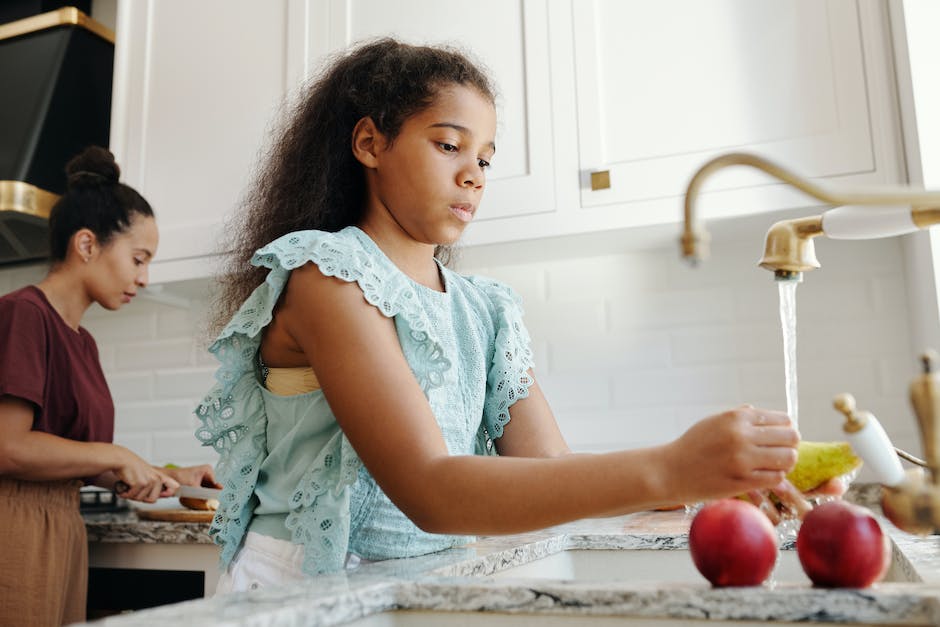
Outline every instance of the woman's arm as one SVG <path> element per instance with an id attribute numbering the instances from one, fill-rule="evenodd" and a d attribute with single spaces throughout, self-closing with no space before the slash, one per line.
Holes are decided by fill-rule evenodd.
<path id="1" fill-rule="evenodd" d="M 31 481 L 44 481 L 96 477 L 112 471 L 115 477 L 132 487 L 121 495 L 134 500 L 155 501 L 159 496 L 173 493 L 179 485 L 175 480 L 155 469 L 128 449 L 109 443 L 76 441 L 31 429 L 33 420 L 33 406 L 17 397 L 3 396 L 0 400 L 0 474 Z"/>
<path id="2" fill-rule="evenodd" d="M 403 356 L 392 320 L 367 303 L 358 286 L 324 276 L 310 263 L 292 273 L 279 313 L 288 331 L 310 361 L 342 429 L 382 489 L 409 518 L 424 530 L 439 533 L 512 533 L 541 528 L 566 521 L 676 502 L 691 502 L 776 485 L 795 461 L 798 437 L 784 414 L 745 407 L 704 420 L 674 443 L 652 448 L 593 455 L 564 455 L 548 458 L 450 456 L 429 405 Z"/>

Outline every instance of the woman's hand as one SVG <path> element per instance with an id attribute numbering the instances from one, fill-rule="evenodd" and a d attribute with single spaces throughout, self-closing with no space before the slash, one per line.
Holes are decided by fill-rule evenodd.
<path id="1" fill-rule="evenodd" d="M 213 488 L 221 488 L 222 486 L 216 481 L 212 465 L 206 464 L 201 465 L 186 467 L 166 467 L 157 469 L 174 478 L 181 485 L 197 486 Z"/>
<path id="2" fill-rule="evenodd" d="M 778 486 L 796 463 L 799 434 L 785 413 L 777 411 L 761 409 L 747 405 L 702 420 L 694 425 L 678 439 L 666 447 L 675 472 L 672 491 L 678 497 L 676 501 L 689 503 L 703 500 L 733 496 L 756 490 L 766 490 Z"/>
<path id="3" fill-rule="evenodd" d="M 128 449 L 115 445 L 118 453 L 118 465 L 112 469 L 119 482 L 126 485 L 127 489 L 119 491 L 118 495 L 124 498 L 152 503 L 161 497 L 172 496 L 179 487 L 179 482 L 161 469 L 157 469 Z"/>

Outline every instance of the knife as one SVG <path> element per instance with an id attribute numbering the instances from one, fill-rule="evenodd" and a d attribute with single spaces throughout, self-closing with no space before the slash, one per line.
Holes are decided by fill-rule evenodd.
<path id="1" fill-rule="evenodd" d="M 217 489 L 184 485 L 181 485 L 178 489 L 171 497 L 181 497 L 211 500 L 212 499 L 219 500 L 222 492 L 222 489 Z M 126 483 L 119 481 L 114 485 L 114 491 L 118 493 L 126 491 L 129 487 Z"/>
<path id="2" fill-rule="evenodd" d="M 180 497 L 203 499 L 207 500 L 212 499 L 219 500 L 222 492 L 222 489 L 217 489 L 184 485 L 181 485 L 177 491 L 173 496 Z"/>

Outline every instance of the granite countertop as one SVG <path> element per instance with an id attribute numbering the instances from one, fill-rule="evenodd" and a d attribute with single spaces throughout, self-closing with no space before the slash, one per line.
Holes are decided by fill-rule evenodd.
<path id="1" fill-rule="evenodd" d="M 121 511 L 105 513 L 83 513 L 89 542 L 113 543 L 182 544 L 214 544 L 208 535 L 209 523 L 160 522 L 139 519 L 133 508 Z"/>
<path id="2" fill-rule="evenodd" d="M 340 574 L 319 577 L 303 583 L 183 603 L 111 618 L 94 624 L 132 627 L 171 624 L 278 626 L 282 625 L 335 626 L 383 612 L 399 610 L 425 610 L 567 616 L 571 617 L 606 616 L 688 619 L 931 625 L 940 624 L 940 537 L 919 538 L 900 531 L 882 519 L 882 525 L 895 541 L 895 563 L 909 579 L 920 583 L 881 583 L 865 590 L 821 590 L 804 583 L 781 583 L 745 588 L 713 588 L 703 579 L 695 583 L 652 581 L 575 581 L 489 577 L 499 571 L 569 549 L 656 549 L 665 551 L 686 548 L 690 514 L 676 512 L 644 512 L 616 518 L 584 520 L 528 534 L 481 538 L 477 543 L 426 556 L 366 564 Z M 865 503 L 878 496 L 876 487 L 854 488 L 846 498 Z M 163 531 L 153 527 L 139 534 L 139 538 L 158 538 Z M 111 529 L 119 537 L 132 537 L 134 532 Z M 121 524 L 89 521 L 89 529 L 98 524 Z M 137 523 L 148 527 L 172 523 Z M 98 541 L 109 541 L 104 534 Z"/>

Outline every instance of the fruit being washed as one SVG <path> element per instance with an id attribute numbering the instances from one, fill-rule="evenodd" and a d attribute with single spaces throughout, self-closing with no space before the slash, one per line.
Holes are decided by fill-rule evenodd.
<path id="1" fill-rule="evenodd" d="M 862 462 L 860 458 L 856 456 L 848 442 L 821 442 L 801 441 L 799 445 L 797 463 L 786 478 L 800 491 L 805 492 L 818 487 L 829 480 L 846 474 L 858 468 Z"/>

